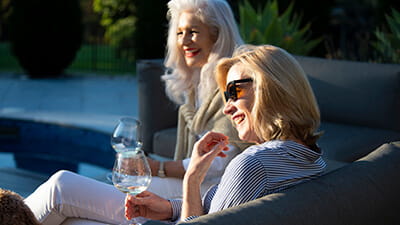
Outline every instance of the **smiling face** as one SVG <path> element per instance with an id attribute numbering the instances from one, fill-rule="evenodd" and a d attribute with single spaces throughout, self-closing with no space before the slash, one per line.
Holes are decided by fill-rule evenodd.
<path id="1" fill-rule="evenodd" d="M 254 91 L 252 82 L 247 82 L 243 83 L 236 83 L 237 100 L 229 99 L 227 102 L 223 110 L 224 114 L 231 116 L 231 119 L 234 123 L 238 132 L 239 138 L 246 141 L 251 142 L 261 143 L 261 140 L 257 136 L 253 128 L 252 114 L 252 110 L 254 102 Z M 227 76 L 227 84 L 235 80 L 240 80 L 250 78 L 247 71 L 242 63 L 237 63 L 229 69 Z"/>
<path id="2" fill-rule="evenodd" d="M 184 12 L 180 15 L 179 19 L 177 31 L 177 44 L 185 59 L 185 61 L 188 67 L 193 69 L 196 68 L 201 68 L 207 61 L 209 55 L 213 46 L 215 37 L 211 34 L 209 27 L 206 25 L 191 12 Z"/>

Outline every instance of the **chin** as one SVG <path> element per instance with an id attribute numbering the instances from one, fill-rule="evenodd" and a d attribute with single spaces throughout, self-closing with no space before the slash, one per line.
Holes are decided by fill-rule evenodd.
<path id="1" fill-rule="evenodd" d="M 192 59 L 188 59 L 190 60 L 186 60 L 186 65 L 190 68 L 200 68 L 206 63 L 198 60 Z"/>
<path id="2" fill-rule="evenodd" d="M 248 137 L 247 138 L 246 134 L 240 134 L 239 132 L 238 136 L 240 140 L 245 141 L 250 141 Z"/>

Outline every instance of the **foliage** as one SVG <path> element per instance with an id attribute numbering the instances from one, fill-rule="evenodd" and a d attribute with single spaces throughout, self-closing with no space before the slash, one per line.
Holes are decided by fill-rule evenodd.
<path id="1" fill-rule="evenodd" d="M 387 63 L 400 63 L 400 13 L 393 8 L 392 9 L 392 16 L 385 14 L 386 20 L 389 26 L 389 31 L 386 32 L 378 28 L 374 33 L 378 41 L 373 42 L 372 45 L 377 52 L 377 61 Z"/>
<path id="2" fill-rule="evenodd" d="M 79 0 L 13 0 L 11 13 L 9 17 L 8 24 L 10 35 L 11 48 L 13 53 L 17 58 L 20 64 L 29 75 L 35 78 L 39 77 L 58 76 L 72 63 L 82 43 L 82 34 L 83 30 L 81 10 L 80 9 Z"/>
<path id="3" fill-rule="evenodd" d="M 167 19 L 166 15 L 167 11 L 167 1 L 153 0 L 136 0 L 137 9 L 137 19 L 135 40 L 137 48 L 136 49 L 136 57 L 139 59 L 146 59 L 163 58 L 165 53 L 165 45 L 167 37 Z"/>
<path id="4" fill-rule="evenodd" d="M 267 2 L 262 10 L 261 9 L 255 10 L 249 2 L 246 0 L 239 5 L 240 28 L 241 35 L 246 43 L 259 44 L 270 44 L 282 47 L 293 54 L 306 55 L 323 40 L 320 38 L 309 40 L 309 31 L 311 24 L 309 23 L 300 29 L 301 17 L 293 13 L 293 4 L 290 4 L 288 8 L 280 15 L 277 1 L 275 0 Z"/>
<path id="5" fill-rule="evenodd" d="M 79 0 L 81 6 L 82 12 L 84 16 L 82 21 L 84 25 L 84 37 L 83 39 L 85 44 L 101 44 L 105 43 L 104 37 L 105 31 L 104 27 L 100 24 L 101 20 L 101 15 L 95 12 L 94 13 L 93 4 L 93 0 Z"/>
<path id="6" fill-rule="evenodd" d="M 114 47 L 117 49 L 117 53 L 119 57 L 127 59 L 132 62 L 135 60 L 134 52 L 135 46 L 134 39 L 136 18 L 135 14 L 136 10 L 135 2 L 131 0 L 93 0 L 93 8 L 95 12 L 101 14 L 101 25 L 105 27 L 106 30 L 105 35 L 106 40 Z"/>
<path id="7" fill-rule="evenodd" d="M 101 24 L 105 27 L 106 31 L 105 35 L 108 41 L 119 50 L 119 56 L 123 57 L 127 57 L 132 61 L 136 59 L 160 58 L 164 56 L 165 46 L 165 42 L 167 30 L 165 25 L 167 24 L 166 17 L 166 2 L 158 0 L 94 0 L 93 9 L 102 15 Z"/>

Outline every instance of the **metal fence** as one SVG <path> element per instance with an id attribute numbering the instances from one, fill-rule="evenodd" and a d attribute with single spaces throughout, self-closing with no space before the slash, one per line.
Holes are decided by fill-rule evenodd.
<path id="1" fill-rule="evenodd" d="M 92 74 L 96 73 L 101 74 L 117 75 L 122 74 L 135 75 L 135 62 L 131 62 L 126 59 L 121 58 L 117 56 L 117 52 L 115 48 L 111 46 L 103 44 L 83 44 L 80 49 L 77 53 L 76 57 L 72 64 L 67 68 L 66 73 L 88 73 Z M 20 66 L 17 59 L 12 53 L 8 42 L 0 42 L 0 72 L 23 73 L 23 70 Z"/>

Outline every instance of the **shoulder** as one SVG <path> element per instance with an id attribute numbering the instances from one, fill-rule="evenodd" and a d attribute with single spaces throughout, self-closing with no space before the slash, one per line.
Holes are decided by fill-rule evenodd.
<path id="1" fill-rule="evenodd" d="M 262 161 L 263 160 L 259 157 L 261 153 L 261 149 L 254 145 L 249 147 L 233 159 L 232 160 L 229 165 L 230 170 L 237 174 L 241 173 L 246 174 L 248 174 L 257 170 L 263 170 L 264 168 Z"/>

